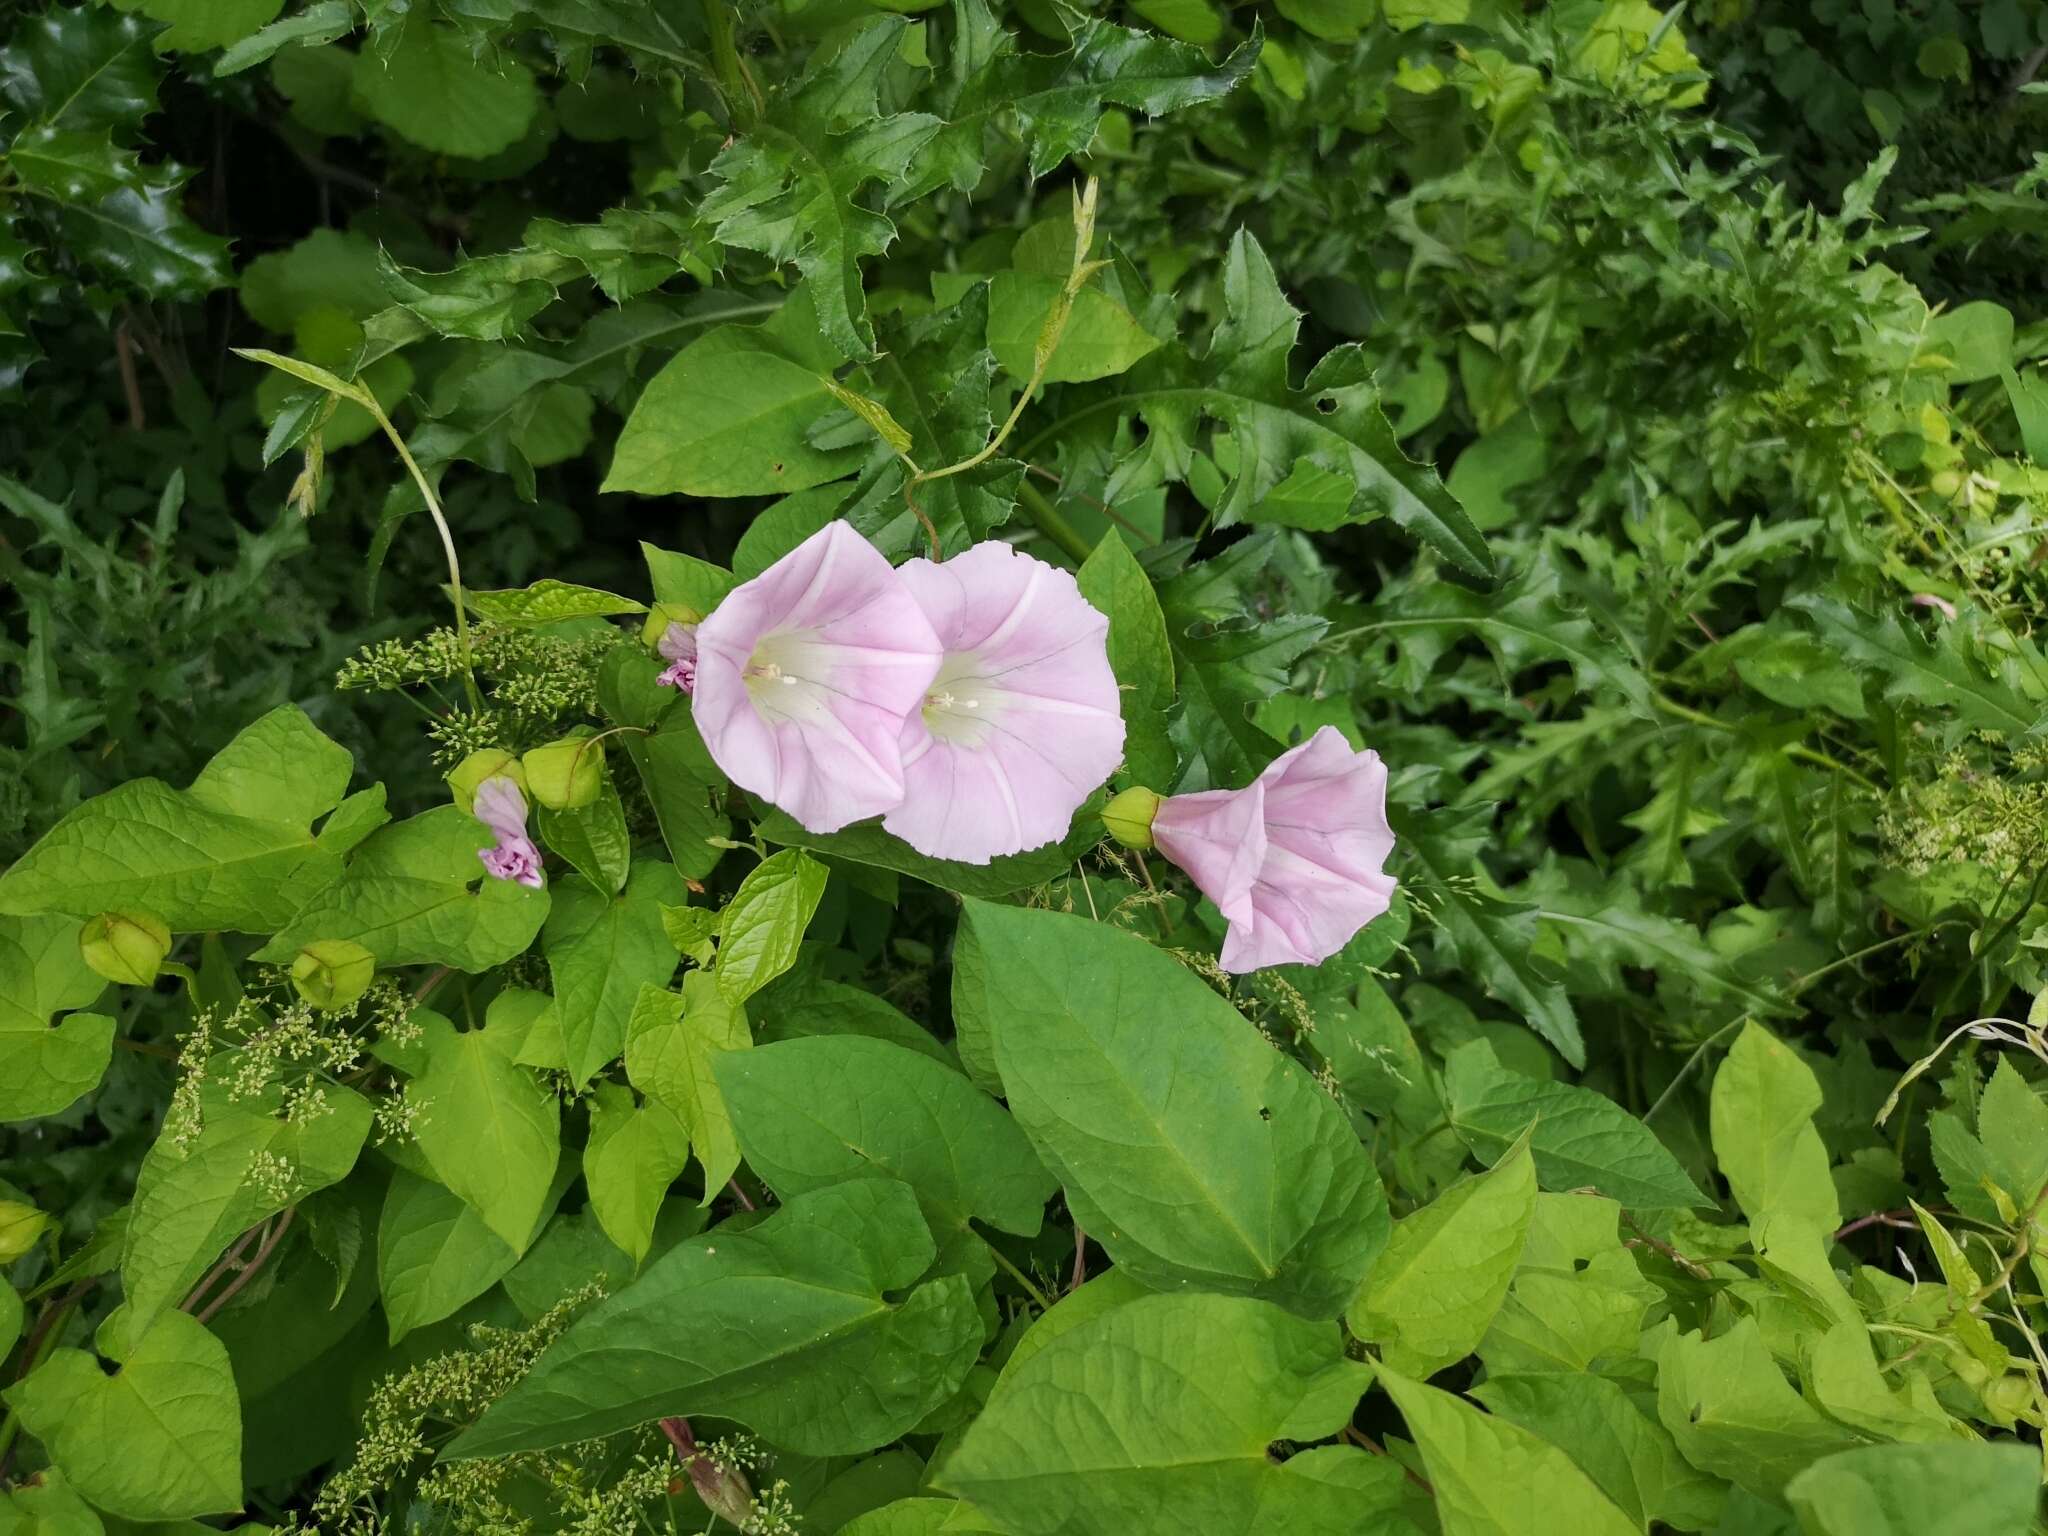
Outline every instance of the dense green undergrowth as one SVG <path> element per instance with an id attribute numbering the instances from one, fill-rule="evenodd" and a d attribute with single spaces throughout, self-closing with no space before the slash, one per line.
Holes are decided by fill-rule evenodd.
<path id="1" fill-rule="evenodd" d="M 0 733 L 0 1536 L 164 1530 L 984 1533 L 2019 1535 L 2038 1529 L 2048 1391 L 2048 1015 L 2048 671 L 2034 629 L 2048 586 L 2048 408 L 2030 83 L 2048 22 L 2038 3 L 1656 7 L 1639 0 L 1141 0 L 1125 8 L 580 0 L 149 0 L 10 10 L 0 44 L 0 643 L 10 707 Z M 1106 623 L 1123 761 L 1050 841 L 977 864 L 924 855 L 876 820 L 824 832 L 735 781 L 669 669 L 730 594 L 844 526 L 896 565 L 1003 543 L 1062 572 Z M 1138 794 L 1240 792 L 1323 730 L 1385 762 L 1396 896 L 1322 963 L 1225 970 L 1234 925 Z M 499 830 L 478 787 L 518 779 L 522 830 Z"/>

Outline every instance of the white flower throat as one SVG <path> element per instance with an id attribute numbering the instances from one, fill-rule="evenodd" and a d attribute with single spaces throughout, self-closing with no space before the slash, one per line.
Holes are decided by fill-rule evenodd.
<path id="1" fill-rule="evenodd" d="M 972 744 L 980 740 L 992 726 L 992 717 L 1000 713 L 1001 691 L 980 673 L 979 657 L 971 654 L 949 654 L 926 695 L 922 710 L 923 722 L 934 737 L 957 743 Z"/>

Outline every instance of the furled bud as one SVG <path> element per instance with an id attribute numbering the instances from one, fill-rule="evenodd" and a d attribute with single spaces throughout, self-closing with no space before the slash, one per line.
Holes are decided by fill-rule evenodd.
<path id="1" fill-rule="evenodd" d="M 694 626 L 702 622 L 704 615 L 691 605 L 678 603 L 657 603 L 650 610 L 643 624 L 641 639 L 644 646 L 652 650 L 658 645 L 672 623 Z"/>
<path id="2" fill-rule="evenodd" d="M 1102 817 L 1106 829 L 1122 846 L 1141 851 L 1153 849 L 1152 825 L 1162 798 L 1148 787 L 1135 786 L 1119 793 L 1103 808 Z"/>
<path id="3" fill-rule="evenodd" d="M 689 1465 L 689 1476 L 694 1490 L 707 1509 L 739 1530 L 745 1530 L 755 1514 L 755 1504 L 748 1481 L 740 1470 L 722 1466 L 701 1453 Z"/>
<path id="4" fill-rule="evenodd" d="M 101 977 L 120 984 L 145 987 L 153 985 L 171 948 L 171 934 L 164 923 L 148 913 L 103 913 L 87 921 L 80 935 L 81 954 L 88 967 Z"/>
<path id="5" fill-rule="evenodd" d="M 604 755 L 602 746 L 587 737 L 571 736 L 528 751 L 521 760 L 529 792 L 536 801 L 553 810 L 575 810 L 590 805 L 598 798 L 604 783 Z"/>
<path id="6" fill-rule="evenodd" d="M 47 1213 L 29 1204 L 14 1201 L 0 1200 L 0 1265 L 10 1264 L 29 1253 L 51 1220 Z"/>
<path id="7" fill-rule="evenodd" d="M 368 988 L 376 970 L 376 959 L 370 951 L 352 940 L 317 940 L 301 948 L 290 969 L 293 982 L 302 999 L 323 1012 L 344 1009 L 355 1003 Z"/>
<path id="8" fill-rule="evenodd" d="M 485 749 L 471 752 L 446 777 L 455 802 L 466 812 L 473 814 L 475 793 L 478 786 L 490 777 L 509 776 L 524 792 L 526 785 L 525 775 L 517 755 L 500 749 Z"/>

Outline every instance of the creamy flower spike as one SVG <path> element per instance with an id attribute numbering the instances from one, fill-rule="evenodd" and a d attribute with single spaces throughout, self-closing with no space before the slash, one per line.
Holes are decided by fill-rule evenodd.
<path id="1" fill-rule="evenodd" d="M 1161 802 L 1150 826 L 1152 840 L 1219 908 L 1230 924 L 1220 958 L 1223 970 L 1240 973 L 1280 964 L 1318 964 L 1341 949 L 1364 925 L 1387 910 L 1398 882 L 1383 871 L 1395 841 L 1385 815 L 1386 769 L 1374 751 L 1354 751 L 1339 732 L 1328 726 L 1277 759 L 1246 789 L 1172 796 Z"/>
<path id="2" fill-rule="evenodd" d="M 900 739 L 906 718 L 920 706 L 940 666 L 941 647 L 922 611 L 888 561 L 844 522 L 833 522 L 754 579 L 733 589 L 697 628 L 693 716 L 714 761 L 734 783 L 782 808 L 808 830 L 825 834 L 900 804 L 905 790 Z"/>
<path id="3" fill-rule="evenodd" d="M 940 565 L 920 558 L 901 567 L 901 576 L 945 646 L 945 657 L 920 706 L 903 725 L 906 797 L 885 819 L 885 828 L 928 856 L 977 864 L 1053 842 L 1066 834 L 1076 810 L 1119 764 L 1124 742 L 1118 687 L 1106 654 L 1107 619 L 1084 599 L 1072 575 L 999 542 L 985 542 Z"/>
<path id="4" fill-rule="evenodd" d="M 495 846 L 479 851 L 479 857 L 489 875 L 537 889 L 544 885 L 540 852 L 526 832 L 527 806 L 520 788 L 509 776 L 497 776 L 484 780 L 475 791 L 472 813 L 496 836 Z"/>

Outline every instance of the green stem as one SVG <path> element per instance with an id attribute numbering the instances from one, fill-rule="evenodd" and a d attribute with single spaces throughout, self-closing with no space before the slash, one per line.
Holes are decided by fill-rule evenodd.
<path id="1" fill-rule="evenodd" d="M 999 1266 L 1021 1285 L 1042 1311 L 1049 1311 L 1053 1303 L 1036 1284 L 994 1244 L 984 1239 L 984 1243 Z"/>
<path id="2" fill-rule="evenodd" d="M 1640 1119 L 1645 1124 L 1657 1115 L 1674 1094 L 1694 1067 L 1711 1047 L 1747 1022 L 1746 1015 L 1721 1029 L 1700 1043 L 1678 1070 L 1670 1083 Z"/>
<path id="3" fill-rule="evenodd" d="M 1084 538 L 1045 495 L 1025 480 L 1019 484 L 1019 500 L 1033 524 L 1055 544 L 1077 561 L 1085 561 L 1092 551 Z"/>
<path id="4" fill-rule="evenodd" d="M 749 124 L 759 116 L 764 104 L 738 53 L 731 10 L 725 0 L 703 0 L 703 8 L 714 66 L 731 115 L 742 124 Z"/>

